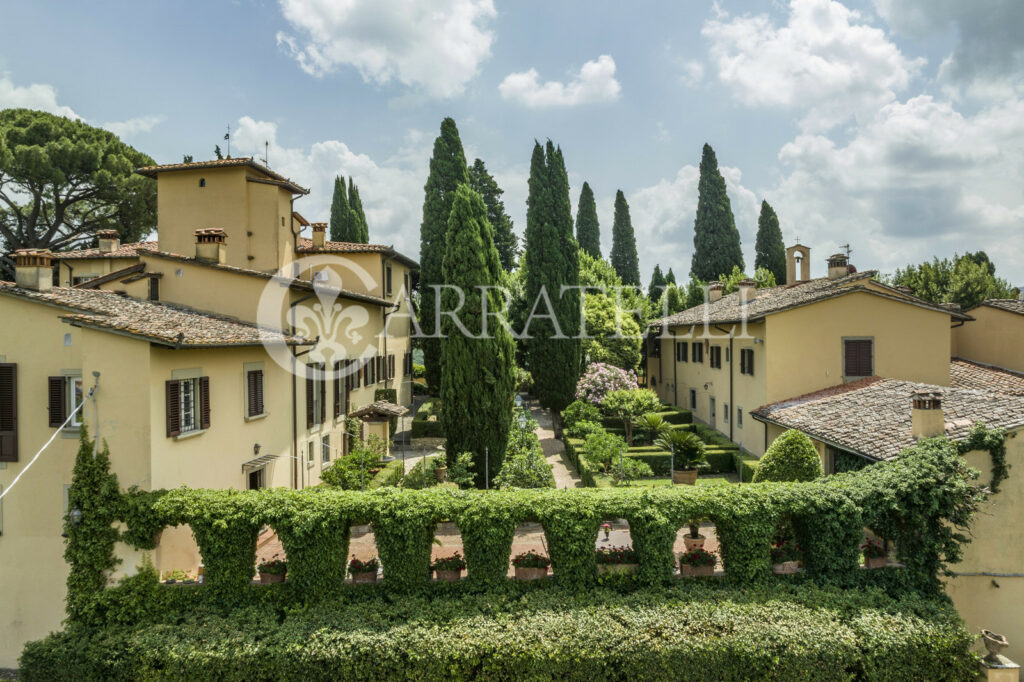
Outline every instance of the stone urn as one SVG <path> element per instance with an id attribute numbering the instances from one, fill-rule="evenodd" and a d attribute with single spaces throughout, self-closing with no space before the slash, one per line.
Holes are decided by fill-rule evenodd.
<path id="1" fill-rule="evenodd" d="M 446 582 L 452 582 L 460 580 L 462 569 L 452 570 L 447 570 L 435 569 L 436 580 Z"/>
<path id="2" fill-rule="evenodd" d="M 366 571 L 364 572 L 352 572 L 353 583 L 377 583 L 378 575 L 377 571 Z"/>
<path id="3" fill-rule="evenodd" d="M 714 575 L 714 565 L 701 565 L 697 566 L 688 564 L 681 564 L 681 575 L 684 577 L 709 577 Z"/>
<path id="4" fill-rule="evenodd" d="M 673 483 L 676 484 L 695 485 L 698 475 L 698 469 L 677 470 L 679 469 L 673 471 Z"/>
<path id="5" fill-rule="evenodd" d="M 542 579 L 546 577 L 548 569 L 545 567 L 520 567 L 516 566 L 514 570 L 515 579 L 526 581 Z"/>
<path id="6" fill-rule="evenodd" d="M 1001 665 L 1003 662 L 1000 652 L 1008 646 L 1008 642 L 1005 636 L 992 632 L 986 629 L 982 629 L 981 634 L 988 654 L 983 658 L 986 663 L 994 665 Z"/>
<path id="7" fill-rule="evenodd" d="M 773 573 L 779 575 L 789 575 L 798 573 L 799 569 L 799 561 L 787 561 L 774 564 L 772 567 Z"/>
<path id="8" fill-rule="evenodd" d="M 689 533 L 683 536 L 683 542 L 687 553 L 695 549 L 703 548 L 706 539 L 705 536 L 698 534 L 697 537 L 692 537 Z"/>
<path id="9" fill-rule="evenodd" d="M 447 466 L 443 464 L 436 467 L 434 471 L 437 482 L 444 482 L 446 479 Z"/>

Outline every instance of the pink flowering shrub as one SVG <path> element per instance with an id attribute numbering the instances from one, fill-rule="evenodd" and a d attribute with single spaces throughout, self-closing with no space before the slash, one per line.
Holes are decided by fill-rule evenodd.
<path id="1" fill-rule="evenodd" d="M 588 401 L 593 404 L 600 404 L 608 392 L 623 389 L 634 389 L 638 387 L 637 377 L 634 371 L 622 369 L 613 365 L 602 363 L 591 363 L 577 384 L 576 399 Z"/>

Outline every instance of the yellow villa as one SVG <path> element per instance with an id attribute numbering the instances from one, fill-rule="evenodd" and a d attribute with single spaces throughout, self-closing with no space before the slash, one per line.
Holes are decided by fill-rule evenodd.
<path id="1" fill-rule="evenodd" d="M 151 489 L 187 486 L 212 488 L 303 487 L 319 484 L 321 471 L 349 449 L 346 423 L 350 415 L 372 416 L 391 390 L 398 405 L 411 405 L 412 363 L 408 293 L 418 264 L 386 245 L 327 242 L 325 223 L 307 223 L 293 206 L 308 191 L 249 158 L 140 168 L 158 182 L 158 240 L 121 245 L 113 233 L 99 234 L 97 248 L 57 254 L 33 250 L 15 253 L 16 282 L 0 282 L 0 412 L 0 510 L 0 579 L 5 583 L 4 618 L 0 625 L 0 667 L 14 667 L 24 643 L 60 627 L 66 573 L 61 532 L 73 462 L 82 425 L 109 445 L 113 469 L 122 485 Z M 166 530 L 152 556 L 158 570 L 197 570 L 200 559 L 188 528 Z M 388 437 L 387 421 L 364 420 L 361 434 Z M 132 573 L 142 558 L 124 550 L 119 575 Z"/>
<path id="2" fill-rule="evenodd" d="M 965 311 L 976 320 L 972 323 L 955 329 L 953 335 L 953 355 L 982 363 L 1024 373 L 1024 293 L 1020 299 L 990 299 Z"/>

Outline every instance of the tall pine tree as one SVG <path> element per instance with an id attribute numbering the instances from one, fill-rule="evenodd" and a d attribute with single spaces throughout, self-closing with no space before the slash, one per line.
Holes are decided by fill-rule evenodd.
<path id="1" fill-rule="evenodd" d="M 350 209 L 344 180 L 339 175 L 335 179 L 331 207 L 329 228 L 330 240 L 335 241 L 350 241 L 346 238 L 351 236 L 349 232 L 350 218 Z"/>
<path id="2" fill-rule="evenodd" d="M 487 219 L 494 232 L 494 244 L 497 250 L 502 267 L 506 272 L 510 272 L 517 264 L 519 253 L 519 241 L 513 230 L 513 223 L 505 211 L 504 202 L 500 199 L 504 192 L 487 170 L 483 161 L 477 158 L 468 170 L 470 184 L 473 190 L 480 194 L 487 209 Z"/>
<path id="3" fill-rule="evenodd" d="M 666 284 L 677 284 L 676 278 L 671 267 L 670 267 L 665 277 Z"/>
<path id="4" fill-rule="evenodd" d="M 576 220 L 576 237 L 579 247 L 595 258 L 601 258 L 600 247 L 600 233 L 595 198 L 592 190 L 588 183 L 584 181 L 579 199 Z"/>
<path id="5" fill-rule="evenodd" d="M 651 302 L 655 303 L 660 299 L 664 292 L 667 284 L 667 281 L 660 268 L 660 264 L 656 264 L 652 276 L 648 289 L 648 297 Z"/>
<path id="6" fill-rule="evenodd" d="M 741 249 L 739 232 L 736 227 L 724 179 L 719 171 L 716 156 L 711 146 L 705 143 L 700 165 L 699 194 L 695 223 L 694 250 L 691 266 L 691 276 L 706 281 L 712 281 L 721 273 L 730 273 L 735 265 L 744 270 L 744 261 Z"/>
<path id="7" fill-rule="evenodd" d="M 434 287 L 444 284 L 442 265 L 445 249 L 449 215 L 456 190 L 460 184 L 469 183 L 465 157 L 455 122 L 449 117 L 442 121 L 440 133 L 435 140 L 425 192 L 421 230 L 420 261 L 420 327 L 424 335 L 423 344 L 425 370 L 428 385 L 437 391 L 440 385 L 441 375 L 440 362 L 441 348 L 436 314 L 437 304 Z"/>
<path id="8" fill-rule="evenodd" d="M 618 190 L 616 194 L 612 235 L 612 246 L 609 260 L 621 278 L 624 285 L 640 285 L 640 277 L 635 235 L 631 221 L 628 205 L 622 191 Z"/>
<path id="9" fill-rule="evenodd" d="M 543 406 L 560 411 L 572 401 L 581 368 L 581 342 L 579 338 L 581 303 L 578 289 L 563 290 L 563 286 L 579 287 L 579 263 L 578 246 L 574 238 L 567 176 L 561 151 L 548 141 L 545 149 L 536 143 L 532 154 L 527 213 L 525 263 L 527 275 L 525 286 L 527 306 L 536 317 L 527 319 L 527 358 L 537 396 Z M 539 317 L 552 312 L 557 322 L 557 331 L 553 320 Z"/>
<path id="10" fill-rule="evenodd" d="M 357 243 L 369 243 L 368 227 L 359 192 L 358 187 L 354 184 L 352 176 L 350 176 L 348 194 L 350 207 L 354 214 L 353 219 L 353 236 L 357 238 L 352 240 Z"/>
<path id="11" fill-rule="evenodd" d="M 777 215 L 767 201 L 763 200 L 759 217 L 755 248 L 755 269 L 764 268 L 770 271 L 774 276 L 777 284 L 786 284 L 786 257 L 783 239 Z"/>
<path id="12" fill-rule="evenodd" d="M 477 486 L 484 487 L 485 455 L 491 474 L 500 470 L 505 453 L 512 416 L 511 402 L 515 384 L 515 343 L 509 331 L 497 315 L 503 308 L 504 300 L 498 289 L 504 278 L 498 252 L 493 242 L 493 230 L 486 218 L 487 208 L 482 198 L 467 185 L 461 185 L 456 192 L 450 215 L 442 267 L 444 281 L 465 293 L 465 300 L 458 319 L 471 336 L 467 336 L 449 316 L 442 323 L 440 397 L 444 406 L 440 417 L 446 436 L 446 449 L 449 466 L 460 453 L 472 452 Z M 460 304 L 458 291 L 445 289 L 442 295 L 446 310 L 453 310 Z M 485 295 L 488 316 L 482 316 Z"/>

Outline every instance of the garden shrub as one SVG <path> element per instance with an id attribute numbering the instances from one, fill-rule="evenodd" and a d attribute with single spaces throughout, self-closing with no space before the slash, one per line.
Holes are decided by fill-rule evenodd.
<path id="1" fill-rule="evenodd" d="M 443 457 L 438 455 L 423 457 L 415 464 L 403 478 L 401 482 L 401 488 L 418 490 L 429 487 L 435 486 L 438 482 L 436 478 L 435 469 L 444 462 Z"/>
<path id="2" fill-rule="evenodd" d="M 403 468 L 405 463 L 400 459 L 395 459 L 384 466 L 371 480 L 366 489 L 375 489 L 381 487 L 392 487 L 400 484 L 404 474 Z"/>
<path id="3" fill-rule="evenodd" d="M 623 390 L 636 389 L 638 385 L 635 372 L 621 369 L 612 365 L 601 363 L 591 363 L 578 381 L 575 398 L 597 405 L 601 403 L 607 393 L 617 390 Z"/>
<path id="4" fill-rule="evenodd" d="M 633 424 L 636 419 L 659 408 L 660 402 L 655 392 L 648 389 L 621 389 L 612 391 L 606 394 L 599 404 L 603 413 L 610 416 L 614 415 L 620 419 L 625 430 L 626 444 L 632 444 Z"/>
<path id="5" fill-rule="evenodd" d="M 565 429 L 565 433 L 571 437 L 580 438 L 585 438 L 591 434 L 603 432 L 605 431 L 604 427 L 598 422 L 590 421 L 578 421 L 571 427 Z"/>
<path id="6" fill-rule="evenodd" d="M 752 481 L 756 483 L 768 481 L 781 482 L 811 481 L 822 476 L 821 462 L 818 453 L 809 437 L 798 430 L 790 429 L 775 439 L 759 462 Z"/>
<path id="7" fill-rule="evenodd" d="M 508 488 L 555 488 L 555 482 L 552 470 L 552 465 L 548 464 L 538 443 L 537 448 L 529 450 L 518 450 L 506 456 L 499 473 L 492 478 L 493 487 L 501 489 Z"/>
<path id="8" fill-rule="evenodd" d="M 601 413 L 597 406 L 584 400 L 577 399 L 571 403 L 562 411 L 561 415 L 563 427 L 568 431 L 577 423 L 582 421 L 595 422 L 599 422 L 601 418 Z"/>
<path id="9" fill-rule="evenodd" d="M 634 480 L 653 477 L 654 473 L 650 465 L 636 457 L 624 457 L 614 463 L 611 469 L 611 473 L 616 484 L 619 484 Z"/>
<path id="10" fill-rule="evenodd" d="M 626 448 L 625 441 L 618 436 L 607 432 L 598 432 L 590 435 L 586 438 L 584 447 L 583 458 L 603 471 L 607 471 L 612 464 Z"/>
<path id="11" fill-rule="evenodd" d="M 386 447 L 380 436 L 372 435 L 365 441 L 354 439 L 349 453 L 337 459 L 321 472 L 321 481 L 326 485 L 348 490 L 357 490 L 367 485 L 375 475 L 370 473 L 371 470 L 382 468 L 381 460 L 386 452 Z"/>

